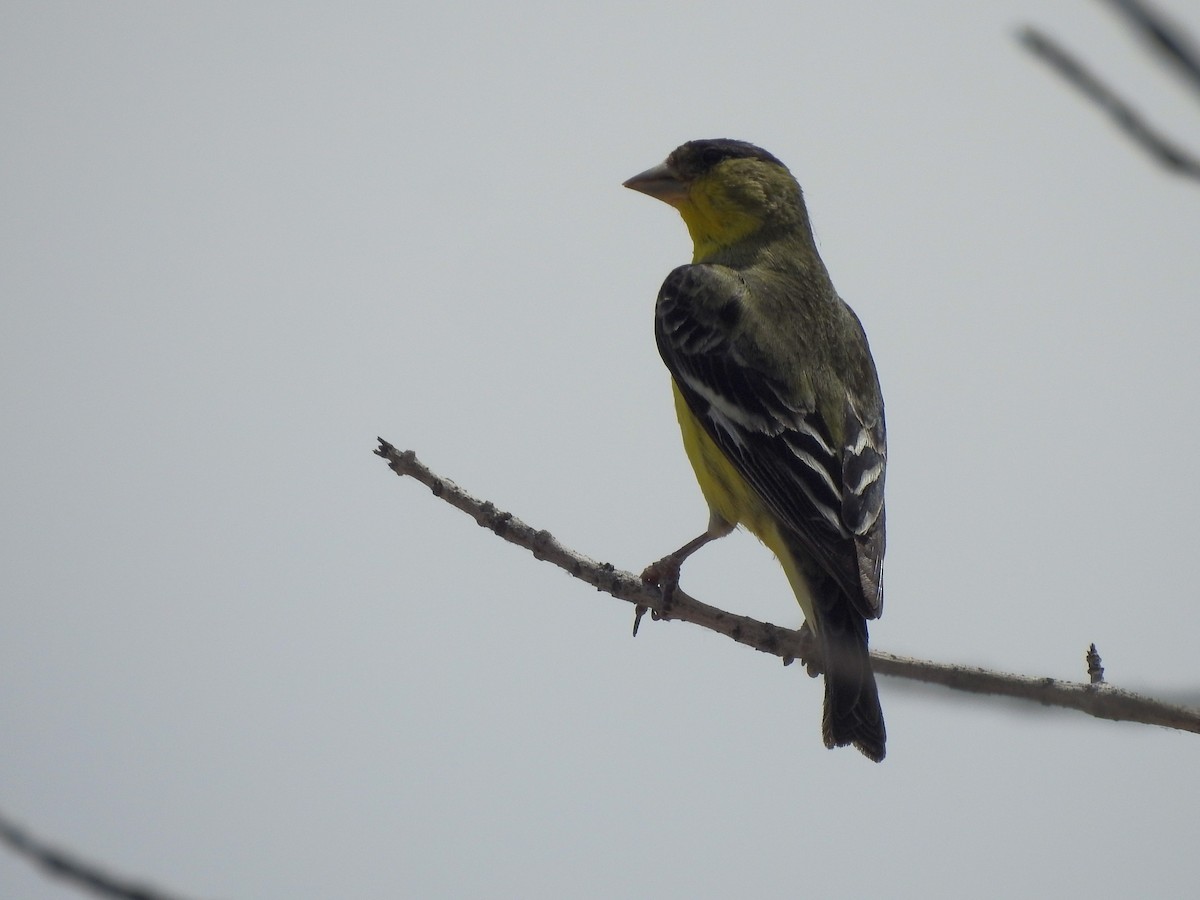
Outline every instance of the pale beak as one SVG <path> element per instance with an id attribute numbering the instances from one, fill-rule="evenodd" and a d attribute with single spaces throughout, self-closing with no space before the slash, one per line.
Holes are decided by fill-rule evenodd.
<path id="1" fill-rule="evenodd" d="M 624 182 L 623 186 L 648 195 L 671 205 L 678 205 L 688 198 L 688 186 L 667 162 L 661 164 L 636 175 Z"/>

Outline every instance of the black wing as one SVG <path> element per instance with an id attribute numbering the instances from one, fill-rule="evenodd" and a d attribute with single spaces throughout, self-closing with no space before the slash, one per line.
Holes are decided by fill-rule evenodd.
<path id="1" fill-rule="evenodd" d="M 699 265 L 676 268 L 663 284 L 656 307 L 656 336 L 660 353 L 693 414 L 771 511 L 794 533 L 810 556 L 840 585 L 863 616 L 877 618 L 882 606 L 880 579 L 884 544 L 883 483 L 887 460 L 883 418 L 866 419 L 847 395 L 842 442 L 834 441 L 829 425 L 811 402 L 797 402 L 794 391 L 740 354 L 733 338 L 747 290 L 734 271 Z"/>

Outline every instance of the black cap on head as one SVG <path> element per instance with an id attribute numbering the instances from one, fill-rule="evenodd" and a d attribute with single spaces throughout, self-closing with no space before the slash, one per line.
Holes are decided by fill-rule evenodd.
<path id="1" fill-rule="evenodd" d="M 691 141 L 682 145 L 672 152 L 668 158 L 669 164 L 685 177 L 693 177 L 709 170 L 721 162 L 731 159 L 756 159 L 783 167 L 783 163 L 773 155 L 761 148 L 747 142 L 730 139 L 706 139 Z"/>

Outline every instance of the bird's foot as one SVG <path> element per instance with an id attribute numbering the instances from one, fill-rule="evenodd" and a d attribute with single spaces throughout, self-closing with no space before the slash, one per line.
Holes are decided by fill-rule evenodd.
<path id="1" fill-rule="evenodd" d="M 814 632 L 806 620 L 798 630 L 799 638 L 799 658 L 804 665 L 809 676 L 815 678 L 822 674 L 823 670 L 819 656 L 819 649 L 817 640 Z"/>
<path id="2" fill-rule="evenodd" d="M 671 554 L 646 567 L 640 576 L 643 583 L 660 587 L 662 597 L 662 605 L 658 611 L 652 611 L 652 617 L 658 619 L 666 616 L 674 599 L 675 592 L 678 586 L 682 561 L 678 554 Z"/>

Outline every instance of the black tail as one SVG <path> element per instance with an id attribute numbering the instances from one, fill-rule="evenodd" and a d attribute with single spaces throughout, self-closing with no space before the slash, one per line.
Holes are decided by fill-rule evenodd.
<path id="1" fill-rule="evenodd" d="M 825 696 L 823 722 L 823 738 L 827 747 L 853 745 L 868 758 L 878 763 L 885 757 L 886 732 L 875 679 L 869 657 L 867 624 L 862 615 L 852 608 L 848 599 L 835 592 L 829 603 L 819 603 L 817 629 L 825 675 Z"/>

